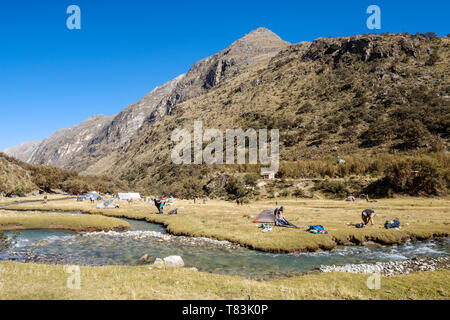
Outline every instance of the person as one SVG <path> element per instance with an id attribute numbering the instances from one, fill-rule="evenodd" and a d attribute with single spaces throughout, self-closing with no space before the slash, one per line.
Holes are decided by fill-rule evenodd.
<path id="1" fill-rule="evenodd" d="M 46 194 L 44 197 L 43 204 L 47 204 L 48 198 Z"/>
<path id="2" fill-rule="evenodd" d="M 161 200 L 154 199 L 154 201 L 155 205 L 158 210 L 159 214 L 163 214 L 163 209 L 164 205 L 165 202 L 163 197 Z M 164 203 L 163 202 L 164 200 Z"/>
<path id="3" fill-rule="evenodd" d="M 277 207 L 274 211 L 274 218 L 275 222 L 279 219 L 283 218 L 283 214 L 281 213 L 284 213 L 284 206 L 279 206 L 281 207 Z"/>
<path id="4" fill-rule="evenodd" d="M 166 204 L 166 199 L 165 201 L 164 197 L 162 197 L 160 203 L 160 212 L 161 214 L 165 213 L 163 212 L 165 204 Z"/>
<path id="5" fill-rule="evenodd" d="M 362 212 L 362 219 L 365 225 L 368 225 L 369 221 L 373 227 L 374 224 L 374 220 L 373 219 L 375 215 L 375 212 L 373 210 L 367 209 Z"/>

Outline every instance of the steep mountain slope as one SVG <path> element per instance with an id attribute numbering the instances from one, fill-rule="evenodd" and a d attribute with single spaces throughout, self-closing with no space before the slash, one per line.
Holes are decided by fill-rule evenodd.
<path id="1" fill-rule="evenodd" d="M 114 172 L 116 176 L 129 181 L 135 188 L 175 194 L 181 190 L 197 190 L 207 187 L 220 172 L 233 171 L 237 167 L 177 166 L 171 162 L 170 154 L 175 144 L 169 140 L 175 128 L 192 129 L 194 121 L 202 120 L 205 128 L 217 128 L 224 131 L 231 128 L 279 129 L 281 137 L 281 174 L 286 177 L 314 177 L 318 174 L 333 177 L 336 171 L 327 167 L 345 156 L 359 157 L 342 171 L 359 174 L 356 168 L 365 165 L 364 173 L 377 176 L 382 172 L 385 159 L 372 166 L 369 160 L 379 155 L 395 154 L 397 158 L 409 154 L 447 152 L 450 133 L 450 84 L 448 78 L 450 71 L 450 40 L 429 34 L 408 35 L 404 34 L 363 35 L 351 37 L 317 39 L 312 43 L 306 42 L 290 45 L 268 30 L 261 28 L 250 33 L 220 53 L 196 63 L 187 73 L 151 93 L 141 101 L 131 106 L 113 119 L 108 120 L 74 153 L 63 152 L 70 147 L 44 148 L 46 152 L 38 154 L 31 160 L 42 163 L 54 163 L 61 167 L 78 169 L 90 174 Z M 291 164 L 307 161 L 308 171 Z M 324 160 L 328 161 L 325 169 L 319 168 Z M 447 163 L 444 156 L 439 163 Z M 255 170 L 249 165 L 244 170 Z"/>
<path id="2" fill-rule="evenodd" d="M 36 164 L 40 164 L 52 166 L 57 166 L 63 168 L 69 168 L 76 167 L 78 163 L 84 161 L 79 156 L 82 149 L 104 129 L 110 122 L 112 117 L 102 115 L 92 116 L 92 117 L 78 125 L 71 128 L 61 129 L 54 133 L 51 137 L 44 139 L 34 151 L 29 162 Z"/>
<path id="3" fill-rule="evenodd" d="M 202 60 L 194 65 L 188 72 L 154 90 L 140 101 L 132 105 L 114 117 L 95 117 L 73 128 L 61 130 L 45 140 L 34 150 L 32 158 L 25 156 L 30 152 L 23 147 L 17 147 L 5 150 L 5 153 L 19 157 L 31 163 L 54 165 L 68 169 L 83 170 L 92 174 L 108 171 L 108 164 L 116 161 L 118 154 L 124 153 L 141 127 L 146 121 L 152 123 L 171 113 L 172 108 L 178 104 L 206 93 L 230 79 L 255 68 L 265 67 L 270 60 L 282 49 L 290 45 L 272 32 L 264 28 L 259 28 L 240 39 L 222 52 Z"/>
<path id="4" fill-rule="evenodd" d="M 171 163 L 170 152 L 175 145 L 169 141 L 172 131 L 177 128 L 192 128 L 194 120 L 203 120 L 205 128 L 218 128 L 224 130 L 228 128 L 278 128 L 281 135 L 281 161 L 292 161 L 330 158 L 335 160 L 346 155 L 353 155 L 368 159 L 371 155 L 402 152 L 409 153 L 421 150 L 426 152 L 447 150 L 450 133 L 450 84 L 448 78 L 450 67 L 448 63 L 450 59 L 449 39 L 418 35 L 389 34 L 385 35 L 367 35 L 334 39 L 318 39 L 311 44 L 303 43 L 293 45 L 281 51 L 265 67 L 242 73 L 202 95 L 172 107 L 171 113 L 159 121 L 146 123 L 125 153 L 118 155 L 107 167 L 143 189 L 160 190 L 181 190 L 194 184 L 205 185 L 212 173 L 226 169 L 226 167 L 213 168 L 194 166 L 176 166 Z"/>
<path id="5" fill-rule="evenodd" d="M 26 142 L 18 146 L 13 147 L 5 149 L 3 152 L 8 155 L 15 158 L 25 162 L 31 162 L 34 153 L 41 143 L 41 141 L 34 141 L 32 142 Z"/>
<path id="6" fill-rule="evenodd" d="M 0 195 L 19 194 L 23 192 L 29 192 L 38 188 L 36 186 L 32 180 L 31 173 L 27 170 L 22 167 L 19 161 L 8 157 L 1 153 L 0 154 Z"/>

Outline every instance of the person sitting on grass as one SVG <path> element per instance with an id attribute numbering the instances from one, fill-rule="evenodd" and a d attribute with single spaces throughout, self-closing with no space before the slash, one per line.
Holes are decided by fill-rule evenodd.
<path id="1" fill-rule="evenodd" d="M 287 221 L 283 215 L 284 211 L 284 207 L 282 206 L 278 207 L 274 210 L 274 221 L 275 225 L 281 227 L 294 228 L 298 229 L 301 227 L 298 227 L 292 224 L 288 221 Z"/>
<path id="2" fill-rule="evenodd" d="M 362 212 L 362 219 L 365 225 L 368 225 L 369 223 L 370 222 L 372 226 L 374 225 L 374 221 L 373 219 L 375 215 L 375 212 L 373 210 L 367 209 Z"/>
<path id="3" fill-rule="evenodd" d="M 284 208 L 283 206 L 279 206 L 281 207 L 277 207 L 274 211 L 274 219 L 275 223 L 278 219 L 282 219 L 283 218 Z"/>

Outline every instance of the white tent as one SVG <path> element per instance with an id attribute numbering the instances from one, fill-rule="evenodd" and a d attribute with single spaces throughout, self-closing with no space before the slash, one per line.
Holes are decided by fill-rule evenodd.
<path id="1" fill-rule="evenodd" d="M 139 193 L 119 193 L 118 196 L 119 200 L 141 200 L 141 197 Z"/>

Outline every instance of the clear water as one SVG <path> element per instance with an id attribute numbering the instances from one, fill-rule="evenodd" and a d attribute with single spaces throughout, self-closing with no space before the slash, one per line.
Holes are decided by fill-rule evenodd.
<path id="1" fill-rule="evenodd" d="M 180 237 L 172 237 L 168 240 L 152 237 L 138 238 L 131 232 L 121 233 L 119 237 L 99 234 L 89 236 L 65 231 L 22 231 L 14 245 L 6 251 L 0 254 L 0 260 L 29 261 L 40 263 L 88 265 L 94 266 L 109 265 L 143 265 L 137 260 L 145 254 L 149 254 L 152 258 L 162 258 L 172 255 L 178 255 L 182 257 L 188 267 L 196 267 L 201 271 L 222 274 L 240 275 L 248 278 L 265 279 L 288 277 L 301 274 L 324 265 L 341 265 L 351 263 L 368 263 L 382 261 L 402 260 L 418 256 L 435 256 L 450 255 L 450 240 L 408 243 L 403 245 L 379 248 L 353 247 L 346 247 L 328 252 L 297 254 L 277 254 L 265 253 L 242 248 L 231 248 L 213 243 L 186 243 L 186 238 Z M 143 221 L 136 221 L 124 219 L 130 223 L 132 231 L 153 231 L 165 233 L 164 227 Z"/>

